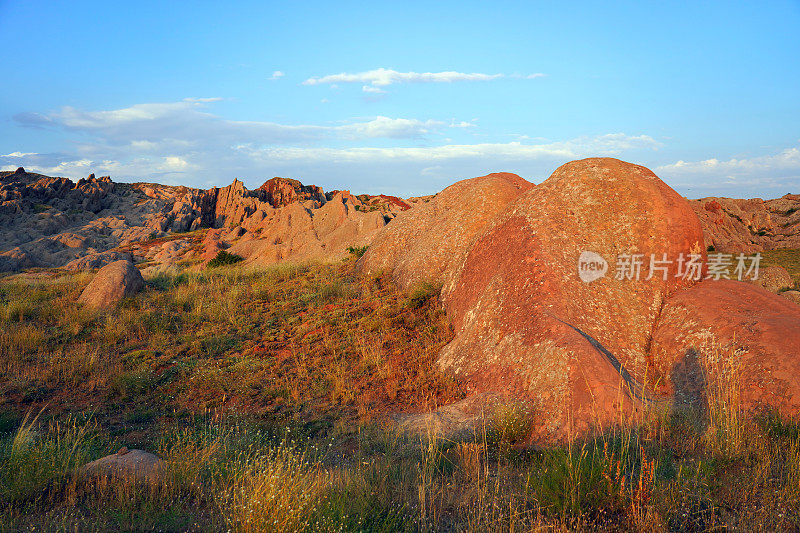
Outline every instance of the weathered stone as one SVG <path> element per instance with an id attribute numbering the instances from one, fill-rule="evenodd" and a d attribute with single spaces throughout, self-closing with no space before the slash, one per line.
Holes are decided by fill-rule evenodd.
<path id="1" fill-rule="evenodd" d="M 665 305 L 652 336 L 651 357 L 653 370 L 667 392 L 697 402 L 707 402 L 707 383 L 702 378 L 704 372 L 714 379 L 738 380 L 742 408 L 747 410 L 776 409 L 787 415 L 800 414 L 800 307 L 785 298 L 749 283 L 726 280 L 707 280 L 677 293 Z M 736 376 L 720 375 L 716 368 L 731 368 L 730 362 L 740 369 Z"/>
<path id="2" fill-rule="evenodd" d="M 77 300 L 91 308 L 100 309 L 111 307 L 124 298 L 132 296 L 144 286 L 144 281 L 140 272 L 129 260 L 120 260 L 111 263 L 101 268 Z"/>
<path id="3" fill-rule="evenodd" d="M 749 280 L 753 283 L 771 292 L 777 293 L 779 291 L 793 286 L 793 281 L 790 274 L 785 268 L 778 266 L 769 266 L 760 268 L 757 279 Z"/>
<path id="4" fill-rule="evenodd" d="M 635 407 L 645 373 L 651 331 L 663 303 L 670 293 L 692 282 L 676 276 L 676 263 L 670 264 L 665 279 L 659 271 L 647 280 L 650 256 L 676 261 L 680 254 L 704 256 L 702 229 L 688 202 L 645 168 L 606 157 L 571 162 L 558 168 L 549 179 L 523 193 L 472 246 L 451 288 L 443 293 L 444 304 L 453 321 L 457 336 L 440 354 L 439 365 L 466 380 L 471 391 L 502 393 L 535 403 L 539 435 L 563 437 L 574 431 L 612 424 Z M 578 261 L 583 251 L 596 252 L 612 265 L 609 274 L 588 284 L 579 278 Z M 614 262 L 619 254 L 640 254 L 647 259 L 638 279 L 616 279 Z M 603 345 L 624 368 L 623 372 L 581 332 Z"/>
<path id="5" fill-rule="evenodd" d="M 366 253 L 359 261 L 359 268 L 366 273 L 391 272 L 393 278 L 403 289 L 408 289 L 422 282 L 427 282 L 450 285 L 474 243 L 494 218 L 508 209 L 508 205 L 533 185 L 513 173 L 496 173 L 481 177 L 460 181 L 446 188 L 430 200 L 400 214 L 375 237 Z"/>
<path id="6" fill-rule="evenodd" d="M 103 457 L 84 465 L 82 469 L 85 473 L 96 476 L 106 476 L 114 478 L 156 481 L 163 473 L 165 464 L 161 458 L 151 453 L 136 449 L 130 450 L 126 447 L 122 447 L 117 453 Z"/>

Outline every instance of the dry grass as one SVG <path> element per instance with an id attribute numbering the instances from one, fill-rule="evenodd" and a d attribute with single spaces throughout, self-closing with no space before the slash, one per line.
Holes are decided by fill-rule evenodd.
<path id="1" fill-rule="evenodd" d="M 739 353 L 708 339 L 699 356 L 706 380 L 707 409 L 699 413 L 686 408 L 645 412 L 637 423 L 558 445 L 533 449 L 523 444 L 537 413 L 518 404 L 500 405 L 475 436 L 454 441 L 430 431 L 423 438 L 397 434 L 383 424 L 390 413 L 458 400 L 464 392 L 435 369 L 435 354 L 453 336 L 445 316 L 437 308 L 434 288 L 427 287 L 412 298 L 397 292 L 386 278 L 358 278 L 349 264 L 286 266 L 255 272 L 227 266 L 206 273 L 168 272 L 150 281 L 147 290 L 109 314 L 87 312 L 74 303 L 88 276 L 0 280 L 0 531 L 37 530 L 115 531 L 125 529 L 181 531 L 501 531 L 604 530 L 621 531 L 796 530 L 800 528 L 800 426 L 775 414 L 753 419 L 740 411 Z M 123 445 L 151 450 L 166 460 L 165 475 L 156 482 L 97 479 L 82 476 L 76 467 Z"/>
<path id="2" fill-rule="evenodd" d="M 114 313 L 90 313 L 74 302 L 88 278 L 67 276 L 23 281 L 4 280 L 0 285 L 3 327 L 0 331 L 0 403 L 20 410 L 48 402 L 53 410 L 73 411 L 92 404 L 103 409 L 111 401 L 152 405 L 155 409 L 197 413 L 209 408 L 229 408 L 261 415 L 271 414 L 300 423 L 338 420 L 350 425 L 402 409 L 420 409 L 462 396 L 461 388 L 434 367 L 436 352 L 453 337 L 447 319 L 432 301 L 412 306 L 385 278 L 365 279 L 354 276 L 350 262 L 340 265 L 282 266 L 254 272 L 231 266 L 201 273 L 167 272 L 150 281 L 145 293 L 123 303 Z"/>

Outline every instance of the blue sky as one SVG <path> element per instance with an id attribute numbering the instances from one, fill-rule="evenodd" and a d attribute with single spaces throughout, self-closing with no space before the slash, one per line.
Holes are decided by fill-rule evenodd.
<path id="1" fill-rule="evenodd" d="M 691 197 L 716 195 L 772 198 L 800 190 L 800 2 L 498 2 L 490 3 L 454 2 L 239 2 L 232 6 L 209 2 L 0 2 L 0 35 L 5 36 L 0 62 L 5 78 L 0 87 L 0 169 L 25 168 L 78 179 L 92 172 L 121 181 L 149 181 L 205 187 L 227 185 L 236 176 L 253 188 L 272 176 L 291 177 L 330 188 L 408 196 L 436 192 L 458 179 L 507 170 L 538 183 L 568 160 L 592 156 L 612 156 L 648 166 L 681 193 Z"/>

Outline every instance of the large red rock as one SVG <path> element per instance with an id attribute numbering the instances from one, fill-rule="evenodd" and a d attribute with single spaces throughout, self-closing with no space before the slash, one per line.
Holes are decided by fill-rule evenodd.
<path id="1" fill-rule="evenodd" d="M 283 207 L 291 203 L 312 200 L 325 203 L 326 199 L 325 194 L 321 188 L 314 185 L 303 185 L 300 181 L 286 178 L 275 177 L 264 183 L 264 184 L 256 190 L 266 192 L 265 200 L 270 203 L 273 208 Z"/>
<path id="2" fill-rule="evenodd" d="M 669 265 L 665 280 L 660 272 L 647 280 L 650 254 L 675 260 L 681 255 L 697 254 L 704 260 L 703 236 L 699 221 L 687 201 L 646 168 L 610 158 L 597 158 L 571 162 L 558 168 L 548 180 L 526 191 L 502 213 L 472 246 L 449 291 L 446 285 L 443 298 L 457 335 L 440 355 L 439 365 L 466 379 L 472 391 L 479 393 L 495 392 L 528 399 L 535 405 L 538 433 L 549 436 L 564 436 L 572 430 L 584 430 L 590 426 L 611 424 L 636 405 L 636 381 L 644 381 L 651 334 L 661 307 L 672 292 L 694 282 L 676 276 L 677 263 Z M 594 251 L 610 263 L 607 275 L 587 284 L 578 276 L 578 261 L 583 251 Z M 643 254 L 644 262 L 639 279 L 615 279 L 615 265 L 618 254 Z M 619 361 L 620 369 L 575 328 L 597 341 Z M 412 253 L 403 248 L 401 254 L 431 254 L 439 240 Z M 429 238 L 423 225 L 416 232 L 420 239 Z M 412 239 L 407 246 L 419 246 Z"/>
<path id="3" fill-rule="evenodd" d="M 78 301 L 90 307 L 98 309 L 111 307 L 124 298 L 132 296 L 142 288 L 145 284 L 142 276 L 138 269 L 129 260 L 119 260 L 108 264 L 100 269 L 81 294 Z"/>
<path id="4" fill-rule="evenodd" d="M 747 410 L 766 408 L 778 409 L 785 414 L 794 415 L 800 413 L 800 307 L 787 299 L 749 283 L 727 280 L 708 280 L 675 294 L 664 307 L 654 331 L 651 349 L 653 366 L 667 392 L 676 394 L 679 400 L 704 401 L 704 379 L 696 379 L 702 375 L 704 366 L 712 371 L 719 366 L 727 367 L 730 358 L 738 359 L 741 366 L 741 407 Z"/>
<path id="5" fill-rule="evenodd" d="M 368 273 L 391 272 L 393 278 L 402 288 L 407 289 L 421 282 L 441 283 L 449 287 L 470 249 L 489 223 L 508 208 L 509 204 L 533 185 L 515 174 L 507 173 L 495 173 L 489 175 L 460 181 L 448 187 L 426 202 L 417 203 L 413 208 L 401 213 L 376 236 L 359 262 L 359 268 Z"/>

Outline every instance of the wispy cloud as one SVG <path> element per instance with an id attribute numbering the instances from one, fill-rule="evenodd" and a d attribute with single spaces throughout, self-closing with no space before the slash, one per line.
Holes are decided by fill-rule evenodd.
<path id="1" fill-rule="evenodd" d="M 281 78 L 284 77 L 285 73 L 283 71 L 277 70 L 272 73 L 272 74 L 269 79 L 272 80 L 276 80 Z"/>
<path id="2" fill-rule="evenodd" d="M 378 116 L 370 120 L 334 125 L 319 125 L 309 124 L 291 125 L 262 121 L 237 121 L 227 120 L 208 112 L 205 104 L 217 99 L 186 99 L 178 102 L 164 103 L 145 103 L 115 110 L 89 111 L 67 106 L 56 112 L 48 114 L 30 113 L 19 114 L 14 117 L 17 123 L 24 125 L 46 124 L 68 130 L 95 133 L 112 145 L 128 147 L 137 151 L 146 151 L 153 147 L 174 143 L 190 146 L 213 139 L 222 145 L 239 143 L 244 140 L 261 143 L 279 144 L 318 141 L 328 138 L 339 138 L 351 140 L 383 138 L 418 138 L 435 133 L 450 126 L 446 122 Z"/>
<path id="3" fill-rule="evenodd" d="M 674 163 L 658 167 L 659 170 L 677 175 L 686 175 L 709 174 L 724 176 L 758 172 L 772 172 L 778 170 L 788 170 L 794 172 L 800 171 L 800 147 L 791 147 L 783 150 L 776 154 L 759 156 L 748 158 L 733 158 L 726 160 L 721 160 L 714 158 L 692 162 L 680 160 Z"/>
<path id="4" fill-rule="evenodd" d="M 282 124 L 269 122 L 228 120 L 209 111 L 213 103 L 187 99 L 176 102 L 138 104 L 124 108 L 108 110 L 89 110 L 67 107 L 51 113 L 28 113 L 15 117 L 19 125 L 46 124 L 48 129 L 63 134 L 68 151 L 34 154 L 12 145 L 0 159 L 0 167 L 13 169 L 19 166 L 46 174 L 80 178 L 91 172 L 110 175 L 115 179 L 177 183 L 199 186 L 225 185 L 235 177 L 252 180 L 248 185 L 257 185 L 266 177 L 282 175 L 331 188 L 348 188 L 405 195 L 437 191 L 455 179 L 501 170 L 515 171 L 534 179 L 546 177 L 558 165 L 571 159 L 596 155 L 618 155 L 657 149 L 660 143 L 648 136 L 617 133 L 552 142 L 488 142 L 469 144 L 467 131 L 477 128 L 474 120 L 440 120 L 379 116 L 329 124 Z"/>
<path id="5" fill-rule="evenodd" d="M 251 157 L 284 161 L 303 160 L 338 162 L 342 161 L 379 163 L 398 160 L 430 163 L 450 160 L 487 158 L 493 160 L 517 161 L 550 158 L 559 158 L 567 160 L 591 155 L 602 156 L 617 155 L 626 150 L 639 149 L 656 149 L 661 145 L 648 135 L 631 136 L 621 133 L 616 133 L 590 137 L 582 137 L 566 141 L 541 144 L 526 144 L 518 142 L 502 143 L 453 144 L 425 147 L 360 147 L 337 149 L 329 148 L 271 147 L 254 147 L 250 145 L 242 145 L 237 148 Z"/>
<path id="6" fill-rule="evenodd" d="M 379 87 L 369 85 L 365 85 L 362 87 L 362 91 L 367 93 L 376 94 L 383 94 L 387 91 L 385 91 Z"/>
<path id="7" fill-rule="evenodd" d="M 342 73 L 309 78 L 302 83 L 306 85 L 313 85 L 347 83 L 368 84 L 363 87 L 364 91 L 376 92 L 382 87 L 400 83 L 448 83 L 466 81 L 489 81 L 507 76 L 503 74 L 467 73 L 453 71 L 433 72 L 401 72 L 391 69 L 379 68 L 373 70 L 357 73 Z M 536 73 L 524 77 L 531 79 L 544 76 L 544 74 Z"/>
<path id="8" fill-rule="evenodd" d="M 743 158 L 734 158 L 724 159 L 712 158 L 696 161 L 688 161 L 680 160 L 674 163 L 659 166 L 655 170 L 660 176 L 671 179 L 679 186 L 683 186 L 702 191 L 706 190 L 714 192 L 723 189 L 734 191 L 754 191 L 756 195 L 760 191 L 778 190 L 784 192 L 790 192 L 800 187 L 800 145 L 781 150 L 775 153 Z"/>

